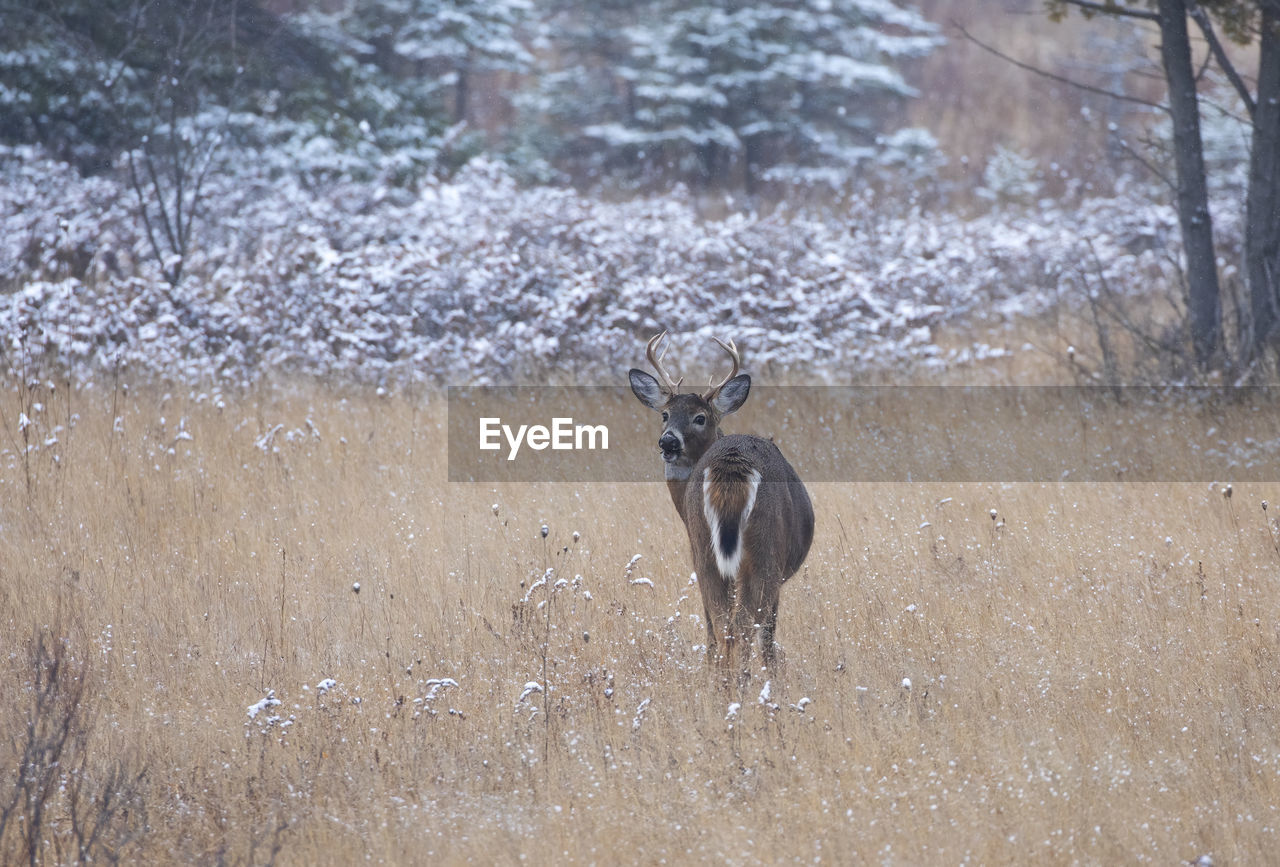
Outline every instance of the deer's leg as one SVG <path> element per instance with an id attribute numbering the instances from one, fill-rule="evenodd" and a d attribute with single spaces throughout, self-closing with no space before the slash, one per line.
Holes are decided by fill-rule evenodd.
<path id="1" fill-rule="evenodd" d="M 733 615 L 733 633 L 740 657 L 739 666 L 745 675 L 749 673 L 753 648 L 759 636 L 768 623 L 772 609 L 770 603 L 767 582 L 760 580 L 762 576 L 744 568 L 740 573 Z"/>
<path id="2" fill-rule="evenodd" d="M 729 588 L 712 563 L 710 568 L 699 572 L 699 586 L 703 598 L 708 640 L 707 653 L 708 663 L 714 661 L 724 665 L 732 650 L 732 631 L 728 616 L 730 608 Z"/>
<path id="3" fill-rule="evenodd" d="M 707 633 L 706 658 L 708 667 L 722 664 L 725 658 L 725 650 L 721 645 L 724 634 L 722 629 L 718 634 L 714 615 L 710 608 L 704 605 L 704 611 Z"/>
<path id="4" fill-rule="evenodd" d="M 767 605 L 767 610 L 760 631 L 762 650 L 765 665 L 772 669 L 778 664 L 778 650 L 774 638 L 779 600 L 779 593 L 776 589 Z"/>

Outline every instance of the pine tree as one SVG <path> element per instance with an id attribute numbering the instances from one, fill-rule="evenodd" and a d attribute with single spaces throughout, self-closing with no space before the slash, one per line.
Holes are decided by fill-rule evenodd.
<path id="1" fill-rule="evenodd" d="M 529 67 L 533 59 L 518 37 L 519 29 L 532 8 L 531 0 L 358 0 L 346 10 L 333 17 L 342 31 L 365 44 L 361 56 L 396 76 L 425 78 L 434 87 L 450 86 L 453 92 L 452 117 L 458 122 L 467 120 L 471 78 L 478 72 L 503 70 L 522 71 Z"/>
<path id="2" fill-rule="evenodd" d="M 848 170 L 875 153 L 874 143 L 888 107 L 915 94 L 894 63 L 926 54 L 939 43 L 935 27 L 914 12 L 886 0 L 783 0 L 752 3 L 713 0 L 709 2 L 673 4 L 626 31 L 627 53 L 615 75 L 625 86 L 624 110 L 583 130 L 610 151 L 714 185 L 741 182 L 750 193 L 759 178 L 794 179 L 810 168 Z"/>
<path id="3" fill-rule="evenodd" d="M 630 44 L 627 34 L 641 22 L 653 20 L 667 4 L 665 0 L 542 0 L 534 41 L 540 48 L 540 64 L 530 85 L 517 96 L 518 120 L 514 133 L 515 155 L 526 171 L 538 163 L 538 174 L 553 176 L 553 165 L 567 170 L 582 181 L 617 168 L 615 155 L 601 148 L 598 141 L 582 133 L 594 124 L 624 122 L 634 110 L 631 84 L 615 73 L 628 61 Z"/>

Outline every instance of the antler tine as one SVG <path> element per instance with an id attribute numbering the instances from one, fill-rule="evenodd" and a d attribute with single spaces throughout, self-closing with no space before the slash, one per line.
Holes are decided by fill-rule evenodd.
<path id="1" fill-rule="evenodd" d="M 665 356 L 667 347 L 664 347 L 661 353 L 656 352 L 657 347 L 668 334 L 665 330 L 649 340 L 647 345 L 646 356 L 648 361 L 658 375 L 662 387 L 670 394 L 676 394 L 684 377 L 674 381 L 662 365 L 661 360 Z"/>
<path id="2" fill-rule="evenodd" d="M 713 385 L 704 396 L 704 400 L 711 401 L 728 382 L 738 374 L 741 362 L 739 353 L 733 340 L 729 340 L 728 344 L 713 336 L 712 339 L 723 349 L 728 353 L 732 361 L 732 368 L 728 375 L 718 384 Z"/>

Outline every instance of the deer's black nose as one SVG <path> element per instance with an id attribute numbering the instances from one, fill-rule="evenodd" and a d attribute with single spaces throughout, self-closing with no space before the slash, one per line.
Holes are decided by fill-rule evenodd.
<path id="1" fill-rule="evenodd" d="M 666 454 L 675 454 L 680 452 L 682 448 L 680 439 L 673 433 L 669 431 L 663 434 L 658 443 L 661 450 Z"/>

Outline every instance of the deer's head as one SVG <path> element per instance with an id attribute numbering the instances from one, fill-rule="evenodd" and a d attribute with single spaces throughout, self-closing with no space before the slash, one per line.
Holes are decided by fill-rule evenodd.
<path id="1" fill-rule="evenodd" d="M 705 393 L 678 393 L 683 378 L 674 381 L 661 364 L 666 348 L 659 354 L 657 350 L 666 335 L 665 331 L 648 341 L 646 356 L 658 377 L 634 368 L 629 371 L 629 380 L 633 392 L 644 405 L 662 414 L 663 430 L 658 442 L 665 466 L 666 477 L 671 480 L 684 480 L 706 450 L 720 435 L 719 423 L 724 416 L 739 409 L 747 399 L 750 387 L 750 375 L 739 372 L 740 358 L 732 339 L 727 344 L 716 338 L 712 339 L 729 354 L 732 361 L 732 371 L 718 384 L 711 384 Z"/>

